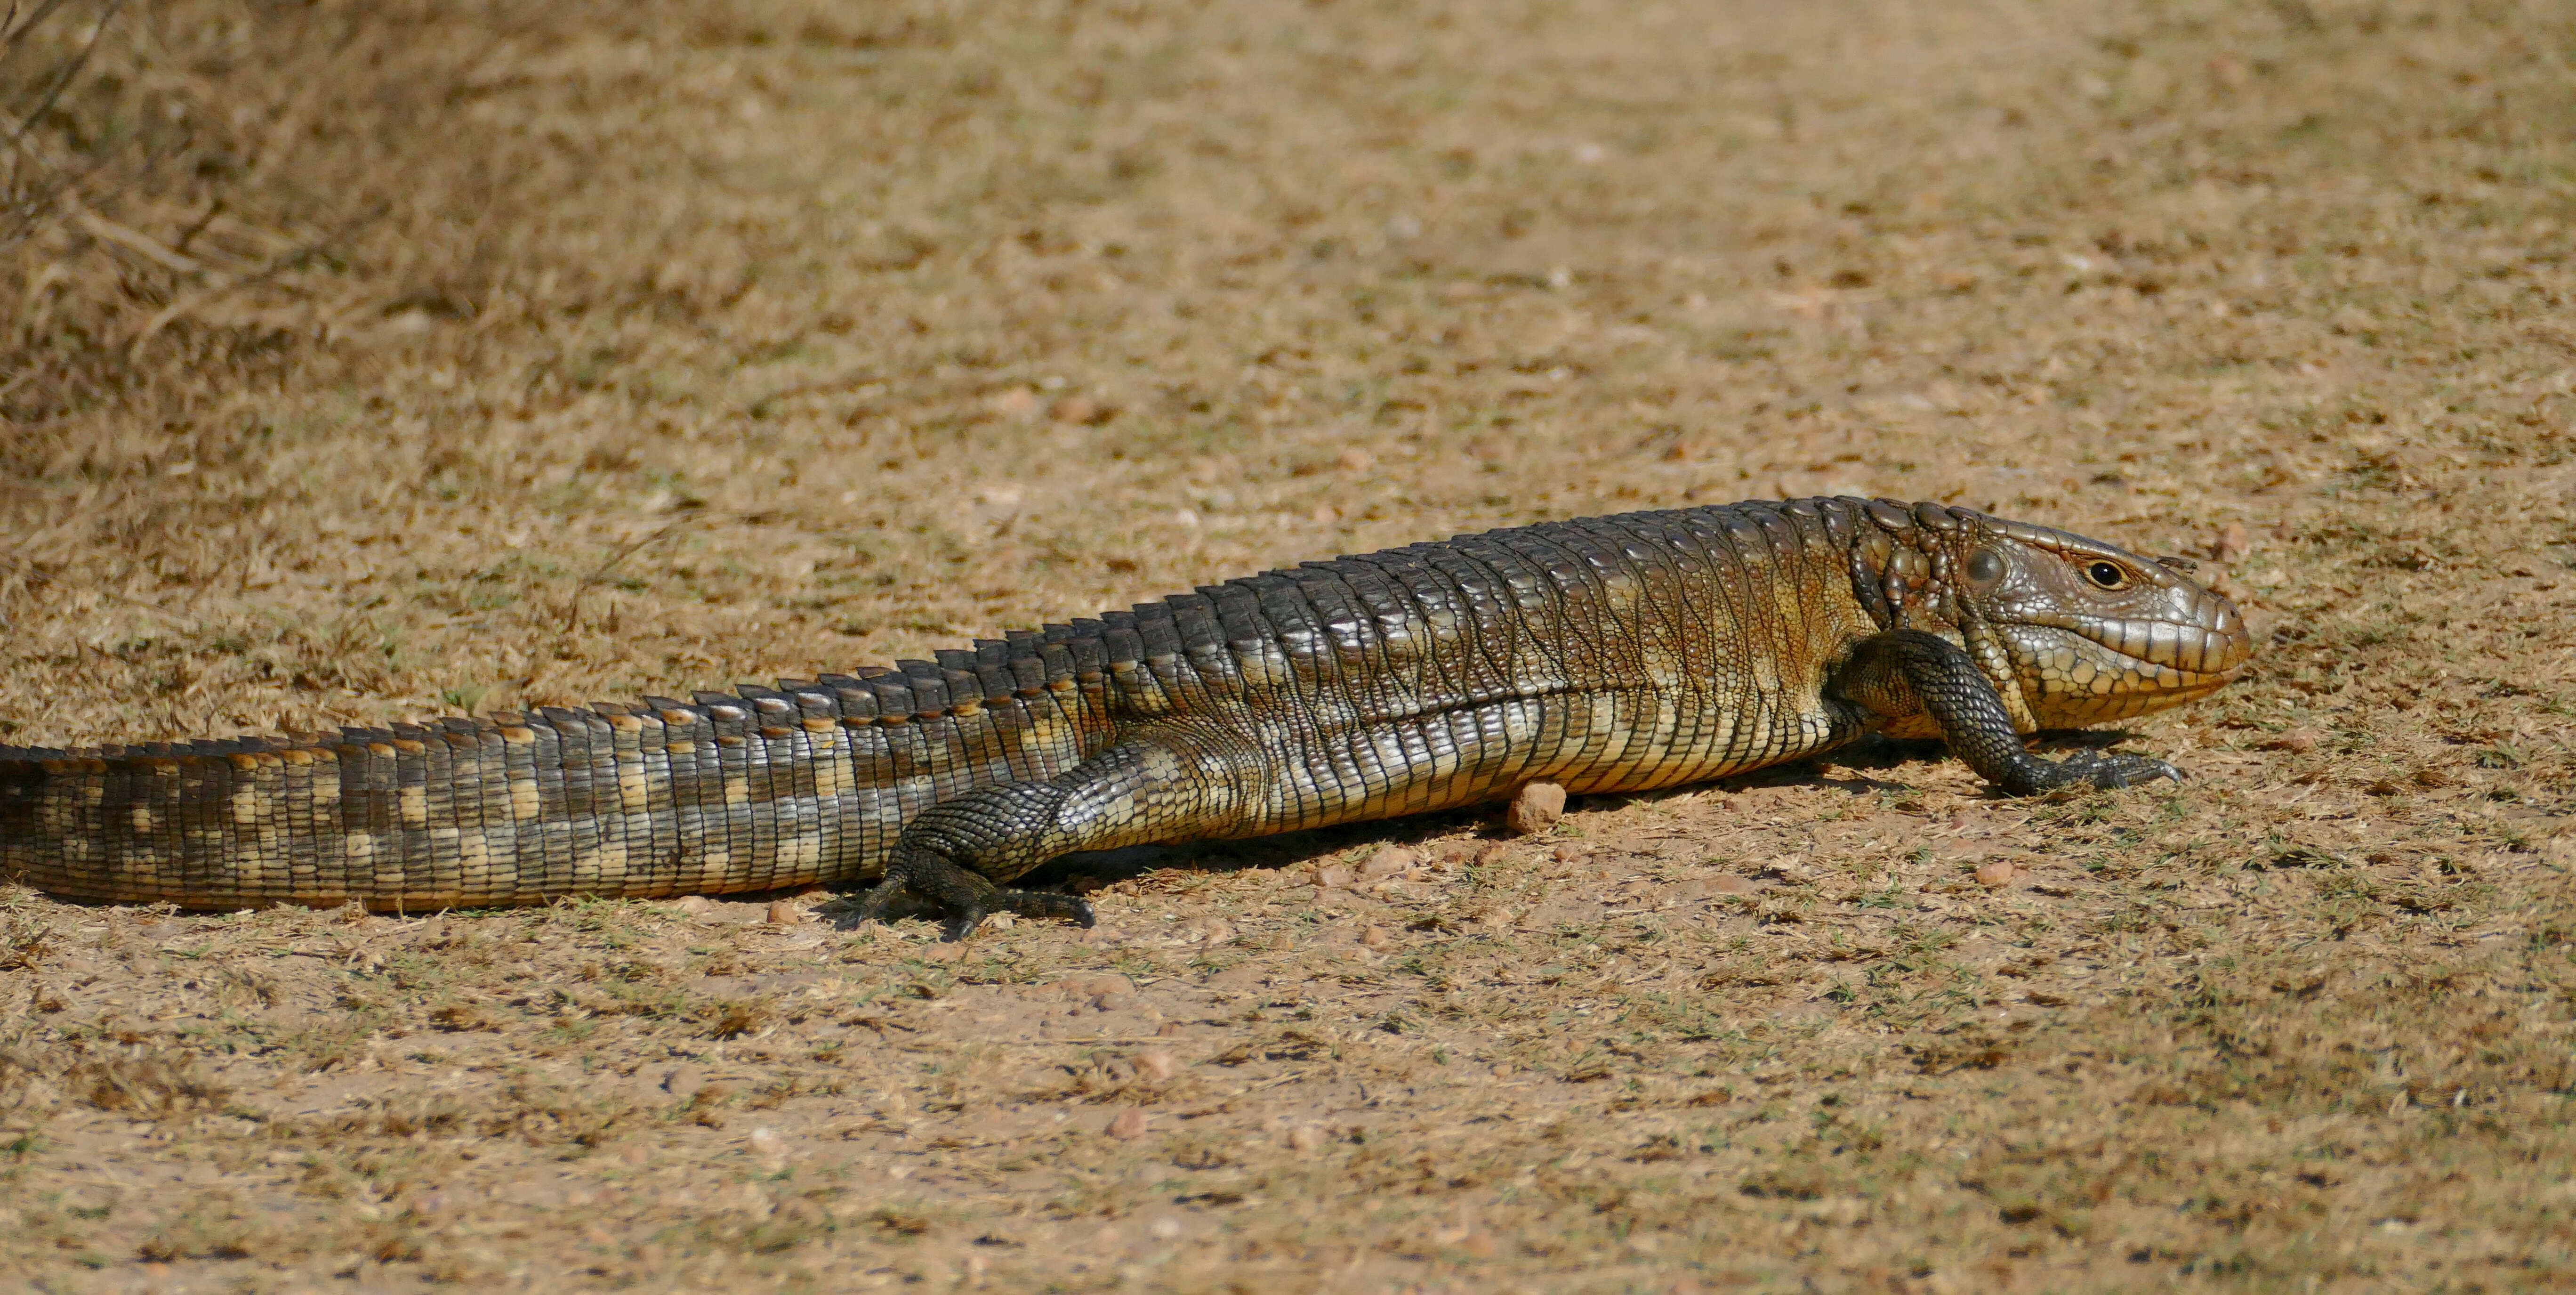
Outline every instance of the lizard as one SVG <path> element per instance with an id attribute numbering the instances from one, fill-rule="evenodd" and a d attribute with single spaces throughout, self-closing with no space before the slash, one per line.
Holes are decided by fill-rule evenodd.
<path id="1" fill-rule="evenodd" d="M 214 908 L 357 903 L 391 912 L 538 903 L 575 895 L 652 897 L 877 880 L 862 915 L 934 914 L 957 940 L 994 912 L 1093 923 L 1084 900 L 1009 884 L 1061 855 L 1143 844 L 1242 838 L 1475 805 L 1544 780 L 1579 795 L 1670 788 L 1815 756 L 1869 735 L 1936 739 L 2006 796 L 2181 778 L 2163 759 L 2090 749 L 2056 762 L 2027 749 L 2030 734 L 2129 718 L 2210 694 L 2243 672 L 2254 640 L 2235 605 L 2187 575 L 2192 564 L 1962 507 L 1840 497 L 1714 505 L 1542 523 L 1296 566 L 856 673 L 578 708 L 550 706 L 379 728 L 69 750 L 0 747 L 0 876 L 70 899 Z"/>

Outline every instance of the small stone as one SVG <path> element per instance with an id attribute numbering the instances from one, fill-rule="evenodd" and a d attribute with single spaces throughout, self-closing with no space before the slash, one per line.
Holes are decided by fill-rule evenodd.
<path id="1" fill-rule="evenodd" d="M 776 1129 L 766 1126 L 761 1126 L 753 1129 L 748 1136 L 747 1143 L 748 1149 L 755 1158 L 766 1163 L 774 1164 L 785 1161 L 788 1154 L 788 1145 Z"/>
<path id="2" fill-rule="evenodd" d="M 695 1096 L 706 1085 L 706 1075 L 702 1068 L 691 1065 L 681 1065 L 673 1068 L 666 1072 L 661 1082 L 661 1089 L 676 1099 L 685 1101 Z"/>
<path id="3" fill-rule="evenodd" d="M 765 920 L 768 925 L 795 925 L 803 923 L 806 919 L 805 912 L 789 900 L 782 899 L 772 901 L 767 908 Z"/>
<path id="4" fill-rule="evenodd" d="M 2280 733 L 2260 743 L 2261 749 L 2286 751 L 2295 754 L 2305 754 L 2314 751 L 2318 744 L 2317 736 L 2311 729 L 2299 728 Z"/>
<path id="5" fill-rule="evenodd" d="M 1990 889 L 1998 888 L 2008 884 L 2014 879 L 2017 869 L 2011 861 L 1998 859 L 1985 862 L 1977 867 L 1974 874 L 1976 880 L 1980 885 Z"/>
<path id="6" fill-rule="evenodd" d="M 1358 936 L 1358 943 L 1364 947 L 1379 948 L 1389 944 L 1392 938 L 1384 928 L 1372 925 L 1363 929 Z"/>
<path id="7" fill-rule="evenodd" d="M 1166 1215 L 1154 1219 L 1147 1227 L 1148 1233 L 1156 1239 L 1168 1241 L 1178 1238 L 1184 1232 L 1184 1226 L 1179 1219 Z"/>
<path id="8" fill-rule="evenodd" d="M 1509 830 L 1518 835 L 1533 835 L 1551 830 L 1562 817 L 1566 802 L 1566 793 L 1561 785 L 1544 782 L 1534 782 L 1523 787 L 1514 798 L 1507 812 L 1506 823 Z"/>
<path id="9" fill-rule="evenodd" d="M 1491 1259 L 1500 1253 L 1499 1245 L 1490 1234 L 1479 1231 L 1471 1233 L 1459 1242 L 1458 1249 L 1470 1257 L 1478 1259 Z"/>
<path id="10" fill-rule="evenodd" d="M 1590 852 L 1588 847 L 1580 844 L 1569 843 L 1557 846 L 1551 853 L 1551 857 L 1558 862 L 1573 862 L 1586 857 Z"/>
<path id="11" fill-rule="evenodd" d="M 1360 876 L 1378 878 L 1404 873 L 1421 862 L 1418 853 L 1410 849 L 1396 846 L 1385 846 L 1376 851 L 1360 868 Z"/>
<path id="12" fill-rule="evenodd" d="M 2214 559 L 2220 562 L 2233 562 L 2251 553 L 2251 541 L 2247 528 L 2240 523 L 2231 523 L 2221 529 L 2213 543 L 2211 552 Z"/>
<path id="13" fill-rule="evenodd" d="M 1355 447 L 1343 449 L 1337 456 L 1337 464 L 1342 470 L 1355 473 L 1366 471 L 1374 465 L 1374 457 L 1367 450 Z"/>
<path id="14" fill-rule="evenodd" d="M 1073 424 L 1089 424 L 1099 421 L 1101 408 L 1098 402 L 1086 396 L 1074 395 L 1056 401 L 1051 411 L 1052 417 L 1059 422 Z"/>
<path id="15" fill-rule="evenodd" d="M 1332 864 L 1318 868 L 1314 875 L 1315 885 L 1320 891 L 1348 887 L 1355 878 L 1352 869 L 1345 865 Z"/>
<path id="16" fill-rule="evenodd" d="M 1141 1136 L 1147 1131 L 1148 1116 L 1139 1108 L 1128 1108 L 1115 1117 L 1107 1126 L 1105 1130 L 1108 1136 L 1123 1140 L 1131 1140 Z"/>
<path id="17" fill-rule="evenodd" d="M 1753 894 L 1758 888 L 1752 880 L 1738 874 L 1724 873 L 1708 879 L 1707 886 L 1710 891 L 1721 894 L 1734 895 Z"/>
<path id="18" fill-rule="evenodd" d="M 1042 403 L 1036 393 L 1024 387 L 1016 387 L 990 398 L 989 405 L 994 413 L 1016 421 L 1026 421 L 1035 417 Z"/>
<path id="19" fill-rule="evenodd" d="M 686 895 L 675 901 L 674 907 L 684 914 L 694 917 L 704 916 L 713 913 L 717 907 L 716 902 L 704 895 Z"/>
<path id="20" fill-rule="evenodd" d="M 1168 1081 L 1176 1076 L 1179 1067 L 1176 1058 L 1168 1051 L 1156 1049 L 1140 1053 L 1133 1060 L 1139 1075 L 1156 1082 Z"/>
<path id="21" fill-rule="evenodd" d="M 1320 1126 L 1309 1124 L 1301 1124 L 1292 1128 L 1287 1135 L 1287 1142 L 1292 1149 L 1303 1152 L 1312 1151 L 1323 1146 L 1326 1140 L 1326 1134 Z"/>

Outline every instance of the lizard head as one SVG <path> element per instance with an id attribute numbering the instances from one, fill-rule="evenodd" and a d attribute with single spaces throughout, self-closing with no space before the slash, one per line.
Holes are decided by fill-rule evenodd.
<path id="1" fill-rule="evenodd" d="M 1961 525 L 1944 535 L 1965 645 L 2019 719 L 2036 728 L 2075 727 L 2159 710 L 2209 694 L 2237 677 L 2252 653 L 2252 636 L 2233 602 L 2190 579 L 2191 562 L 2170 558 L 2148 559 L 2104 542 L 2057 530 L 1951 508 Z"/>

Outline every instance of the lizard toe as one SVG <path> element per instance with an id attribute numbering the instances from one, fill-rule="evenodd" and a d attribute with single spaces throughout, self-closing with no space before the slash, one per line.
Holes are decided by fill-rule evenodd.
<path id="1" fill-rule="evenodd" d="M 997 892 L 995 907 L 1021 917 L 1062 919 L 1083 928 L 1095 927 L 1096 919 L 1092 906 L 1078 897 L 1047 891 L 1003 890 Z"/>
<path id="2" fill-rule="evenodd" d="M 963 941 L 973 934 L 987 914 L 982 905 L 971 905 L 954 913 L 942 926 L 942 940 L 951 943 Z"/>
<path id="3" fill-rule="evenodd" d="M 858 915 L 862 921 L 888 922 L 906 916 L 926 916 L 941 921 L 943 939 L 952 942 L 969 938 L 990 913 L 1003 912 L 1025 917 L 1060 919 L 1089 929 L 1097 922 L 1090 904 L 1073 896 L 1051 892 L 998 888 L 988 879 L 938 854 L 922 852 L 899 857 L 890 865 L 884 880 L 870 892 Z"/>
<path id="4" fill-rule="evenodd" d="M 2160 778 L 2181 781 L 2184 775 L 2177 767 L 2161 759 L 2125 753 L 2109 753 L 2085 751 L 2061 763 L 2068 781 L 2087 781 L 2102 789 L 2122 789 L 2137 786 Z"/>

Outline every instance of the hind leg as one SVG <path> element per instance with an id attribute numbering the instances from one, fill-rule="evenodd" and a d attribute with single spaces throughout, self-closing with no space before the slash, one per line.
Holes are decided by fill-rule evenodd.
<path id="1" fill-rule="evenodd" d="M 1212 835 L 1233 821 L 1243 803 L 1242 780 L 1257 776 L 1258 761 L 1185 733 L 1135 736 L 1047 782 L 988 786 L 931 807 L 906 827 L 888 860 L 884 879 L 868 897 L 861 916 L 881 921 L 907 901 L 941 915 L 947 940 L 964 939 L 991 912 L 1066 919 L 1088 928 L 1095 921 L 1089 904 L 1067 895 L 1008 888 L 1003 884 L 1060 855 Z"/>

